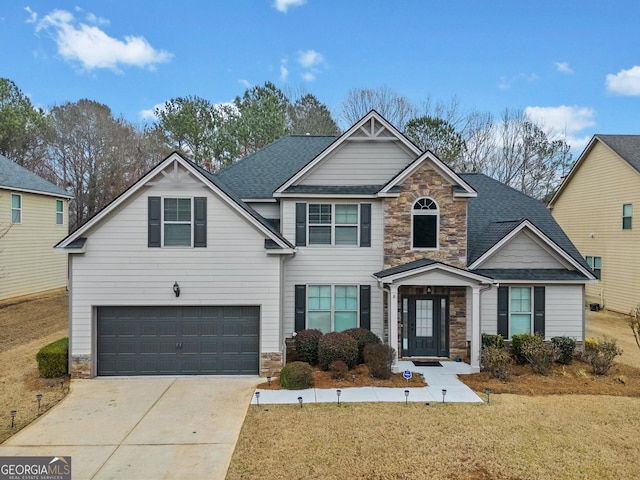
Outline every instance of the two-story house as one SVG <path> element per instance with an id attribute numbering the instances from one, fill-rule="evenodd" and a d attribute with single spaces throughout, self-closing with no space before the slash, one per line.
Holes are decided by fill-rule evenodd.
<path id="1" fill-rule="evenodd" d="M 59 253 L 54 251 L 53 246 L 68 235 L 69 230 L 68 217 L 68 202 L 72 197 L 68 192 L 33 173 L 0 154 L 0 301 L 36 294 L 67 287 L 67 263 L 66 252 Z"/>
<path id="2" fill-rule="evenodd" d="M 481 333 L 501 333 L 507 338 L 516 333 L 539 332 L 547 337 L 565 335 L 584 340 L 584 285 L 595 278 L 585 261 L 541 203 L 481 174 L 457 174 L 431 153 L 421 151 L 374 110 L 339 137 L 287 136 L 214 175 L 177 154 L 170 155 L 88 222 L 56 246 L 69 252 L 71 277 L 71 367 L 74 377 L 101 375 L 206 374 L 264 374 L 278 371 L 285 359 L 285 340 L 304 328 L 316 328 L 325 332 L 367 327 L 395 348 L 399 358 L 465 358 L 478 371 Z"/>
<path id="3" fill-rule="evenodd" d="M 549 205 L 553 215 L 594 270 L 599 279 L 598 283 L 587 285 L 586 290 L 587 303 L 614 311 L 627 314 L 640 303 L 640 226 L 633 223 L 634 205 L 637 212 L 640 207 L 640 135 L 595 135 L 591 140 L 552 199 Z"/>

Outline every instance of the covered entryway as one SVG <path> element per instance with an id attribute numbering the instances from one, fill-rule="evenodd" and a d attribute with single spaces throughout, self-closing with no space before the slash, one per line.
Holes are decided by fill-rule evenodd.
<path id="1" fill-rule="evenodd" d="M 432 296 L 410 295 L 405 298 L 408 311 L 408 336 L 409 342 L 407 355 L 411 357 L 449 357 L 449 335 L 448 300 L 446 296 Z"/>
<path id="2" fill-rule="evenodd" d="M 104 376 L 199 374 L 217 375 L 258 374 L 260 357 L 259 350 L 260 308 L 256 306 L 178 306 L 174 307 L 158 306 L 110 306 L 97 308 L 97 374 Z"/>

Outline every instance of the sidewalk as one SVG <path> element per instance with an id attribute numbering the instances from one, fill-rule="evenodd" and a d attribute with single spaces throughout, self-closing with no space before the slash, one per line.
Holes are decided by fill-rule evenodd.
<path id="1" fill-rule="evenodd" d="M 462 382 L 458 379 L 458 375 L 472 373 L 469 365 L 461 362 L 441 361 L 442 367 L 418 367 L 409 361 L 399 361 L 398 366 L 399 371 L 409 370 L 414 374 L 422 374 L 428 386 L 419 388 L 351 387 L 341 388 L 340 403 L 367 402 L 418 402 L 427 403 L 443 401 L 443 389 L 447 391 L 444 397 L 444 402 L 471 403 L 484 401 Z M 321 389 L 311 388 L 303 390 L 255 390 L 252 400 L 252 404 L 256 404 L 258 400 L 256 393 L 259 392 L 259 404 L 299 404 L 298 397 L 302 398 L 303 403 L 338 403 L 337 389 Z M 408 397 L 404 391 L 409 391 Z"/>

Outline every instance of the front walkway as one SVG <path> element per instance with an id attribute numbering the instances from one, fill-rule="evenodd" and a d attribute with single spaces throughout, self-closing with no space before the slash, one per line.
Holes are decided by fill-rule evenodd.
<path id="1" fill-rule="evenodd" d="M 441 361 L 442 367 L 416 367 L 411 361 L 398 361 L 398 371 L 410 370 L 414 374 L 423 374 L 428 386 L 419 388 L 357 387 L 341 388 L 340 402 L 420 402 L 427 403 L 443 401 L 443 389 L 447 391 L 444 397 L 444 402 L 476 403 L 484 401 L 462 382 L 458 379 L 458 375 L 472 373 L 471 366 L 461 362 Z M 313 388 L 302 390 L 256 390 L 252 400 L 252 404 L 286 404 L 298 404 L 300 396 L 303 403 L 329 403 L 338 402 L 337 389 L 320 389 Z M 410 392 L 407 397 L 405 391 Z M 255 394 L 259 392 L 259 397 Z"/>

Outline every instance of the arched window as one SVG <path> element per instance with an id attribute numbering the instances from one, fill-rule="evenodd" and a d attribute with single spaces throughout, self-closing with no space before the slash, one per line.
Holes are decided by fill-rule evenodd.
<path id="1" fill-rule="evenodd" d="M 438 248 L 439 219 L 439 208 L 435 201 L 429 198 L 420 198 L 414 204 L 412 210 L 412 248 L 419 249 L 434 249 Z"/>

